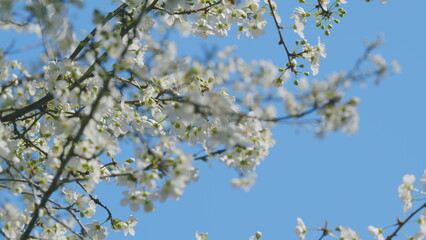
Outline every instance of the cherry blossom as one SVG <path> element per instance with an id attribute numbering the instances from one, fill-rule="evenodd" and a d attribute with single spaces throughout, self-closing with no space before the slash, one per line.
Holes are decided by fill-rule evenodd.
<path id="1" fill-rule="evenodd" d="M 86 225 L 88 229 L 88 233 L 87 231 L 88 236 L 94 239 L 105 239 L 108 235 L 107 228 L 100 225 L 98 221 L 97 222 L 96 220 L 91 223 L 86 224 Z"/>
<path id="2" fill-rule="evenodd" d="M 356 240 L 360 239 L 359 236 L 359 234 L 350 228 L 348 227 L 339 227 L 340 233 L 341 231 L 340 238 L 340 239 L 345 240 Z"/>
<path id="3" fill-rule="evenodd" d="M 306 18 L 307 14 L 302 7 L 296 7 L 293 14 L 291 17 L 295 19 L 294 31 L 302 38 L 304 39 L 305 37 L 303 32 L 307 21 Z"/>
<path id="4" fill-rule="evenodd" d="M 197 240 L 203 240 L 208 238 L 208 233 L 201 233 L 197 232 L 195 233 L 196 239 Z"/>
<path id="5" fill-rule="evenodd" d="M 298 223 L 295 229 L 295 232 L 296 234 L 299 238 L 299 240 L 304 240 L 306 235 L 307 229 L 302 219 L 301 218 L 297 218 L 297 223 Z"/>
<path id="6" fill-rule="evenodd" d="M 271 129 L 277 123 L 290 121 L 314 132 L 317 136 L 324 137 L 330 131 L 341 131 L 351 134 L 357 130 L 359 98 L 344 95 L 351 83 L 383 78 L 389 73 L 389 65 L 383 57 L 371 52 L 379 45 L 378 41 L 366 45 L 367 52 L 358 62 L 367 66 L 351 71 L 332 74 L 324 79 L 311 79 L 304 65 L 315 75 L 319 74 L 320 58 L 327 57 L 325 45 L 318 36 L 317 46 L 310 44 L 303 31 L 311 22 L 329 35 L 334 23 L 339 23 L 347 12 L 340 5 L 347 1 L 316 1 L 312 11 L 305 12 L 307 2 L 301 0 L 291 16 L 281 18 L 281 3 L 270 0 L 224 1 L 207 1 L 135 0 L 113 1 L 114 8 L 104 15 L 95 11 L 93 18 L 94 28 L 81 37 L 81 29 L 69 15 L 71 8 L 85 8 L 84 1 L 46 1 L 25 1 L 15 4 L 11 1 L 2 1 L 0 12 L 0 29 L 35 35 L 40 40 L 42 50 L 34 68 L 25 61 L 12 59 L 5 49 L 0 49 L 0 172 L 6 202 L 0 208 L 1 233 L 9 239 L 104 239 L 108 237 L 108 228 L 135 236 L 134 228 L 139 219 L 132 215 L 125 221 L 118 219 L 108 206 L 109 202 L 94 193 L 99 185 L 109 184 L 123 194 L 119 205 L 134 212 L 141 211 L 152 212 L 159 202 L 179 199 L 184 193 L 187 186 L 199 178 L 198 163 L 217 161 L 235 171 L 241 177 L 230 180 L 233 186 L 248 191 L 256 179 L 256 169 L 267 157 L 275 142 Z M 277 64 L 264 60 L 247 61 L 238 57 L 234 47 L 226 48 L 206 60 L 180 55 L 178 44 L 164 36 L 168 32 L 175 30 L 186 36 L 209 38 L 213 36 L 220 38 L 244 36 L 255 39 L 266 33 L 264 28 L 272 22 L 277 29 L 278 48 L 284 47 L 284 61 Z M 399 191 L 406 212 L 413 206 L 414 177 L 407 174 Z M 340 227 L 342 239 L 359 239 L 358 235 L 348 227 Z M 295 233 L 303 240 L 308 230 L 299 217 Z M 293 46 L 284 40 L 283 34 L 293 34 L 297 39 Z M 306 124 L 304 120 L 309 115 L 318 117 L 318 121 Z M 196 233 L 196 239 L 207 239 L 207 233 Z M 119 155 L 124 149 L 132 156 L 124 158 Z M 262 234 L 258 231 L 251 239 L 260 239 Z M 376 239 L 380 239 L 375 228 L 371 228 Z M 424 216 L 419 231 L 424 232 Z M 419 182 L 426 186 L 425 175 Z M 300 85 L 293 91 L 292 82 Z M 294 25 L 286 20 L 294 17 Z M 397 63 L 390 63 L 398 71 Z M 18 205 L 15 199 L 23 199 Z M 313 16 L 316 21 L 307 21 Z"/>
<path id="7" fill-rule="evenodd" d="M 255 173 L 251 173 L 250 175 L 245 177 L 239 178 L 235 178 L 231 180 L 231 185 L 236 188 L 240 188 L 246 191 L 249 191 L 252 186 L 255 182 L 256 178 L 256 174 Z"/>
<path id="8" fill-rule="evenodd" d="M 398 188 L 399 195 L 400 199 L 404 202 L 404 212 L 407 212 L 411 207 L 412 209 L 412 203 L 413 199 L 412 196 L 413 184 L 415 181 L 415 176 L 413 175 L 408 174 L 403 176 L 403 182 Z"/>
<path id="9" fill-rule="evenodd" d="M 374 236 L 375 240 L 383 240 L 385 239 L 383 235 L 382 236 L 383 230 L 384 229 L 373 227 L 375 226 L 368 226 L 368 231 Z"/>

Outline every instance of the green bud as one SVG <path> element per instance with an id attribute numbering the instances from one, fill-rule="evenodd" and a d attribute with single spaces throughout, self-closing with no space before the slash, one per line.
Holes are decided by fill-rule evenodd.
<path id="1" fill-rule="evenodd" d="M 294 80 L 293 84 L 297 86 L 299 83 L 299 81 L 298 80 Z"/>

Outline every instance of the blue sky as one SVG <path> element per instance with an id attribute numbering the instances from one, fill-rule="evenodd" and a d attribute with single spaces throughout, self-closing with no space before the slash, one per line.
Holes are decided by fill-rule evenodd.
<path id="1" fill-rule="evenodd" d="M 136 239 L 194 239 L 194 231 L 209 232 L 209 239 L 246 239 L 257 230 L 264 232 L 262 239 L 297 239 L 294 230 L 297 216 L 303 218 L 308 228 L 321 227 L 327 219 L 330 227 L 349 226 L 361 233 L 363 239 L 372 239 L 367 230 L 368 225 L 383 227 L 394 224 L 397 216 L 403 217 L 402 205 L 398 197 L 397 188 L 404 174 L 412 173 L 420 177 L 426 167 L 425 138 L 426 134 L 425 81 L 422 71 L 426 66 L 426 50 L 420 46 L 426 39 L 422 17 L 426 2 L 422 1 L 390 1 L 387 5 L 377 1 L 370 3 L 355 1 L 344 6 L 349 12 L 340 24 L 336 25 L 329 37 L 321 36 L 327 47 L 327 58 L 322 60 L 319 78 L 333 72 L 349 69 L 364 50 L 363 40 L 374 40 L 380 32 L 384 34 L 386 42 L 377 50 L 388 60 L 397 59 L 403 68 L 400 74 L 386 78 L 379 86 L 369 83 L 366 88 L 354 86 L 346 96 L 358 96 L 362 99 L 359 107 L 360 119 L 359 132 L 351 137 L 341 133 L 331 133 L 324 139 L 314 138 L 313 133 L 292 126 L 280 125 L 272 129 L 277 142 L 266 161 L 257 169 L 258 180 L 250 192 L 232 189 L 228 181 L 237 174 L 218 163 L 201 166 L 200 181 L 190 185 L 180 200 L 158 205 L 155 212 L 149 214 L 141 213 Z M 182 54 L 200 54 L 202 44 L 224 46 L 229 44 L 238 46 L 238 55 L 248 59 L 268 59 L 279 65 L 286 58 L 278 42 L 276 31 L 270 23 L 266 35 L 254 40 L 243 38 L 238 40 L 233 36 L 223 39 L 179 41 L 183 46 L 178 50 Z M 296 4 L 278 3 L 279 9 L 291 9 L 282 12 L 283 21 L 293 21 L 284 17 Z M 321 33 L 315 30 L 306 36 L 316 43 L 316 34 Z M 318 239 L 320 233 L 312 232 L 307 239 Z M 284 33 L 291 42 L 295 35 L 288 31 Z M 200 48 L 184 47 L 198 44 Z"/>
<path id="2" fill-rule="evenodd" d="M 367 232 L 367 225 L 382 227 L 394 224 L 397 216 L 403 217 L 402 204 L 398 198 L 397 188 L 404 174 L 411 173 L 420 177 L 426 167 L 425 139 L 426 135 L 425 80 L 423 72 L 426 67 L 426 49 L 422 45 L 426 40 L 424 13 L 426 2 L 421 0 L 393 1 L 383 4 L 376 0 L 371 3 L 356 0 L 344 6 L 349 13 L 333 30 L 331 36 L 326 37 L 315 30 L 306 36 L 311 42 L 316 43 L 316 34 L 320 34 L 327 47 L 327 58 L 322 60 L 319 79 L 332 72 L 349 69 L 363 50 L 363 41 L 367 39 L 373 40 L 380 32 L 385 35 L 385 43 L 377 50 L 388 60 L 397 59 L 403 68 L 400 74 L 386 78 L 379 86 L 369 83 L 366 88 L 354 86 L 346 96 L 360 96 L 360 127 L 357 134 L 350 136 L 340 133 L 331 133 L 324 139 L 316 139 L 313 133 L 293 126 L 279 125 L 272 130 L 277 142 L 270 155 L 257 170 L 258 180 L 250 192 L 233 189 L 228 182 L 237 174 L 217 162 L 200 165 L 200 178 L 198 182 L 190 184 L 179 201 L 168 200 L 165 204 L 156 204 L 156 211 L 148 214 L 141 212 L 135 214 L 140 221 L 136 228 L 137 236 L 125 239 L 195 239 L 194 231 L 209 232 L 209 239 L 246 239 L 257 231 L 261 231 L 264 239 L 298 239 L 293 233 L 297 217 L 301 217 L 309 228 L 321 227 L 327 219 L 330 227 L 349 226 L 361 233 L 364 240 L 372 238 Z M 208 40 L 190 39 L 179 39 L 179 54 L 200 54 L 203 43 L 207 46 L 238 45 L 238 55 L 248 59 L 269 59 L 279 66 L 286 59 L 281 47 L 277 45 L 278 35 L 270 23 L 266 35 L 254 40 L 232 36 L 224 39 L 213 38 Z M 121 198 L 121 189 L 101 188 L 98 195 L 106 197 L 103 201 L 116 215 L 125 218 L 130 212 L 118 204 Z M 278 4 L 284 22 L 294 21 L 286 18 L 296 5 L 288 0 Z M 116 234 L 111 233 L 110 239 L 123 239 L 122 233 Z M 308 239 L 318 239 L 319 233 L 308 233 Z M 295 35 L 292 31 L 284 31 L 291 42 Z M 11 33 L 0 33 L 0 38 L 7 39 Z M 0 47 L 7 47 L 8 41 L 0 41 Z M 87 18 L 88 13 L 80 22 Z"/>

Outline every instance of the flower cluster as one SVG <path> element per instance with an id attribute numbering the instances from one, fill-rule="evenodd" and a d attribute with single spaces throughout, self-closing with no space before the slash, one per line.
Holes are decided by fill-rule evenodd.
<path id="1" fill-rule="evenodd" d="M 96 26 L 85 38 L 77 42 L 71 21 L 67 16 L 69 6 L 62 1 L 46 0 L 16 4 L 12 1 L 2 1 L 0 12 L 0 28 L 39 34 L 42 39 L 43 51 L 36 69 L 29 70 L 23 62 L 8 59 L 7 51 L 0 50 L 0 186 L 10 200 L 0 208 L 1 233 L 9 239 L 105 239 L 108 235 L 108 224 L 116 231 L 132 235 L 138 220 L 131 215 L 126 222 L 115 217 L 101 197 L 93 194 L 99 184 L 116 183 L 122 194 L 121 204 L 135 212 L 141 209 L 147 212 L 153 211 L 157 202 L 180 198 L 189 183 L 198 179 L 199 172 L 194 163 L 198 161 L 219 161 L 238 172 L 240 179 L 232 179 L 233 186 L 247 190 L 253 185 L 256 175 L 252 172 L 267 156 L 275 141 L 272 136 L 271 128 L 276 122 L 297 121 L 308 128 L 313 128 L 320 137 L 329 131 L 342 130 L 351 134 L 356 130 L 358 118 L 356 111 L 358 98 L 343 100 L 346 83 L 384 75 L 387 71 L 387 63 L 378 57 L 373 58 L 378 71 L 359 70 L 355 73 L 367 72 L 364 78 L 350 73 L 335 74 L 324 81 L 301 79 L 296 94 L 286 88 L 286 82 L 304 66 L 296 64 L 299 59 L 308 61 L 313 75 L 319 72 L 319 60 L 326 57 L 325 44 L 318 39 L 317 47 L 310 45 L 306 39 L 296 42 L 301 52 L 287 52 L 288 61 L 284 70 L 267 61 L 253 61 L 249 63 L 235 56 L 233 47 L 227 48 L 205 61 L 178 55 L 176 43 L 155 37 L 159 33 L 176 27 L 184 34 L 188 33 L 205 38 L 211 36 L 226 37 L 234 24 L 237 34 L 255 38 L 264 33 L 268 13 L 272 15 L 280 31 L 278 9 L 274 1 L 247 0 L 243 2 L 199 0 L 126 0 L 105 16 L 95 11 L 94 22 Z M 344 1 L 328 2 L 323 0 L 317 7 L 317 22 L 334 20 L 331 10 Z M 299 7 L 293 17 L 296 21 L 295 30 L 302 37 L 307 14 Z M 315 112 L 318 118 L 315 122 L 304 124 L 303 117 Z M 120 151 L 132 152 L 133 157 L 123 160 Z M 409 201 L 409 189 L 403 188 L 404 201 Z M 106 219 L 98 219 L 97 214 L 100 210 L 106 213 Z M 81 8 L 84 1 L 69 1 Z M 273 103 L 275 99 L 282 100 L 284 106 Z M 205 239 L 207 234 L 197 234 L 197 238 Z M 306 232 L 301 221 L 299 232 Z M 257 232 L 253 239 L 260 239 L 261 234 Z M 21 199 L 23 204 L 12 204 Z"/>

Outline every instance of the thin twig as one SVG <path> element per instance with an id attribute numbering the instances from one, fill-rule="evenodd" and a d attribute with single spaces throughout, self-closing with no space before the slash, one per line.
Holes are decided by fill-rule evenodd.
<path id="1" fill-rule="evenodd" d="M 207 13 L 211 8 L 221 3 L 223 1 L 217 1 L 213 3 L 207 2 L 207 3 L 211 4 L 207 6 L 202 8 L 189 10 L 184 10 L 177 12 L 171 12 L 168 10 L 164 8 L 157 6 L 154 7 L 154 9 L 166 12 L 167 13 L 170 15 L 186 15 L 194 13 L 201 12 Z"/>
<path id="2" fill-rule="evenodd" d="M 88 192 L 86 188 L 78 181 L 77 182 L 77 183 L 90 198 L 94 203 L 100 206 L 106 210 L 108 215 L 107 219 L 104 222 L 104 223 L 107 222 L 113 218 L 112 213 L 107 206 L 106 206 L 97 198 L 96 198 Z"/>
<path id="3" fill-rule="evenodd" d="M 402 222 L 398 219 L 397 223 L 395 224 L 398 226 L 393 233 L 386 237 L 386 240 L 390 240 L 394 237 L 397 236 L 398 233 L 408 221 L 418 213 L 421 209 L 426 208 L 426 202 L 418 208 L 413 212 L 403 221 Z"/>
<path id="4" fill-rule="evenodd" d="M 271 0 L 268 0 L 268 4 L 276 26 L 280 40 L 279 43 L 279 45 L 283 45 L 284 48 L 288 59 L 289 64 L 291 62 L 291 58 L 292 54 L 290 52 L 287 47 L 283 36 L 281 32 L 281 27 L 279 24 L 278 20 L 276 16 L 272 5 Z"/>

